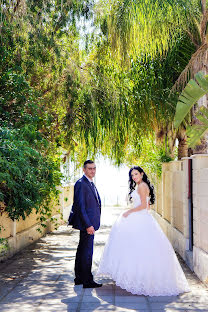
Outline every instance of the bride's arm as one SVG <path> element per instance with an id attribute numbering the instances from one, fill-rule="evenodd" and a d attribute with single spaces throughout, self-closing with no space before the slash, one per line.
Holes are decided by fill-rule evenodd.
<path id="1" fill-rule="evenodd" d="M 126 217 L 130 214 L 134 212 L 142 210 L 147 208 L 147 203 L 146 199 L 148 195 L 147 193 L 147 189 L 145 184 L 143 182 L 138 188 L 138 192 L 140 196 L 141 201 L 141 205 L 138 206 L 134 208 L 128 210 L 122 215 L 125 217 Z"/>

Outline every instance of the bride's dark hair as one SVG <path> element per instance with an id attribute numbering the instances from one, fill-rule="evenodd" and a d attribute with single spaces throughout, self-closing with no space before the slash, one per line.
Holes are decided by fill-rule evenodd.
<path id="1" fill-rule="evenodd" d="M 142 180 L 148 185 L 150 192 L 150 204 L 154 204 L 155 200 L 154 187 L 150 182 L 146 174 L 142 168 L 138 166 L 135 166 L 131 168 L 129 172 L 129 195 L 130 201 L 132 198 L 131 193 L 135 190 L 136 184 L 136 182 L 134 182 L 131 175 L 132 171 L 132 170 L 136 170 L 143 174 Z"/>

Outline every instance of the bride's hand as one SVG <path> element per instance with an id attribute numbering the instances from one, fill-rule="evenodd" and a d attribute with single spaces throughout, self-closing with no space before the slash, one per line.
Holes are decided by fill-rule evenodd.
<path id="1" fill-rule="evenodd" d="M 125 211 L 127 212 L 123 213 L 123 217 L 125 217 L 125 218 L 129 216 L 130 212 L 129 211 Z"/>

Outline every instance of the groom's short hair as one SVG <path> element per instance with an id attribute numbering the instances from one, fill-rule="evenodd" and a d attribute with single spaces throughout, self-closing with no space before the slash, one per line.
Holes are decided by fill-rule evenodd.
<path id="1" fill-rule="evenodd" d="M 95 162 L 91 160 L 87 160 L 84 162 L 84 166 L 82 167 L 86 168 L 87 164 L 93 164 Z"/>

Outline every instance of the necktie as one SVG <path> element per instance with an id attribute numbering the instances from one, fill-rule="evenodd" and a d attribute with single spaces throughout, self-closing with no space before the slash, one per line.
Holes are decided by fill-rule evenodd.
<path id="1" fill-rule="evenodd" d="M 90 182 L 96 195 L 96 197 L 99 204 L 99 200 L 97 190 L 94 183 L 92 182 Z"/>

